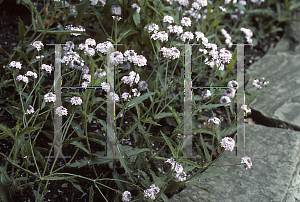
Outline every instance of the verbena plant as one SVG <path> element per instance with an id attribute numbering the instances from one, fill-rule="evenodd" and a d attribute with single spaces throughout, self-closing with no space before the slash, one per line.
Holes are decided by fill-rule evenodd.
<path id="1" fill-rule="evenodd" d="M 48 12 L 42 16 L 30 0 L 23 0 L 22 3 L 32 11 L 32 23 L 26 31 L 21 18 L 19 22 L 19 32 L 20 42 L 11 55 L 0 49 L 4 57 L 0 57 L 3 67 L 0 90 L 11 89 L 9 97 L 1 102 L 5 111 L 11 114 L 16 123 L 13 129 L 0 123 L 1 137 L 11 143 L 9 152 L 0 152 L 2 164 L 0 168 L 1 179 L 0 196 L 3 201 L 8 201 L 14 196 L 24 196 L 30 192 L 37 202 L 51 196 L 54 189 L 48 188 L 57 186 L 66 187 L 65 182 L 77 189 L 71 194 L 81 199 L 108 201 L 165 201 L 177 191 L 189 185 L 194 185 L 206 191 L 210 191 L 196 183 L 221 174 L 217 172 L 206 172 L 207 168 L 225 160 L 221 157 L 224 150 L 233 150 L 235 146 L 234 137 L 236 120 L 240 116 L 236 112 L 236 89 L 237 85 L 235 68 L 237 49 L 232 43 L 251 43 L 255 46 L 268 34 L 279 30 L 271 24 L 264 27 L 261 20 L 257 22 L 252 21 L 253 17 L 272 18 L 279 23 L 292 20 L 287 14 L 298 7 L 299 3 L 285 1 L 283 5 L 274 0 L 260 4 L 242 1 L 236 2 L 225 1 L 205 2 L 144 0 L 132 1 L 111 1 L 83 0 L 74 5 L 66 1 L 44 2 Z M 184 97 L 184 46 L 178 44 L 201 44 L 192 46 L 192 77 L 194 86 L 228 86 L 226 90 L 215 89 L 198 91 L 193 90 L 192 101 L 193 138 L 195 153 L 199 157 L 198 161 L 181 157 L 188 139 L 184 137 L 183 103 Z M 54 106 L 53 68 L 55 60 L 55 49 L 42 43 L 45 36 L 56 34 L 56 44 L 63 44 L 62 72 L 63 86 L 75 86 L 84 88 L 88 86 L 102 86 L 101 90 L 86 89 L 78 90 L 62 90 L 62 106 Z M 106 127 L 106 104 L 107 96 L 114 97 L 115 102 L 117 159 L 106 159 L 99 157 L 105 154 L 106 141 L 105 133 L 91 129 L 94 122 L 103 132 Z M 65 156 L 71 155 L 71 159 L 45 158 L 53 153 L 53 118 L 55 112 L 63 117 L 63 152 Z M 115 46 L 111 59 L 115 66 L 115 92 L 107 95 L 110 86 L 106 81 L 107 51 L 114 44 L 124 44 Z M 250 112 L 247 106 L 269 82 L 262 80 L 256 80 L 252 83 L 257 89 L 255 94 L 247 96 L 245 111 Z M 240 163 L 251 169 L 252 164 L 249 157 L 244 157 Z M 226 115 L 222 117 L 216 115 L 219 110 Z M 223 147 L 218 156 L 214 155 Z M 51 26 L 57 22 L 57 27 Z"/>

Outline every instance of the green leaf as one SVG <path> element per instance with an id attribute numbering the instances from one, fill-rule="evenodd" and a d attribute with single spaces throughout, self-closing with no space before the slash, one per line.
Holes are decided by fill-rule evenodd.
<path id="1" fill-rule="evenodd" d="M 154 116 L 154 117 L 156 120 L 161 119 L 167 117 L 169 117 L 173 115 L 173 113 L 169 113 L 163 112 L 161 113 L 160 113 Z"/>
<path id="2" fill-rule="evenodd" d="M 15 137 L 11 131 L 12 130 L 7 127 L 7 126 L 0 124 L 0 130 L 4 132 L 5 134 L 9 136 L 13 139 L 15 140 Z"/>
<path id="3" fill-rule="evenodd" d="M 207 149 L 207 147 L 205 143 L 201 134 L 200 133 L 200 137 L 201 143 L 204 149 L 205 156 L 208 162 L 210 163 L 211 161 L 209 153 Z"/>
<path id="4" fill-rule="evenodd" d="M 23 2 L 29 4 L 31 8 L 34 12 L 37 18 L 38 24 L 39 25 L 41 26 L 44 31 L 45 29 L 45 23 L 42 19 L 40 14 L 37 10 L 36 8 L 38 8 L 32 4 L 31 0 L 23 0 Z M 33 23 L 34 25 L 35 27 L 35 23 Z"/>
<path id="5" fill-rule="evenodd" d="M 133 15 L 133 19 L 136 26 L 138 26 L 140 23 L 140 14 L 136 11 L 134 11 Z"/>
<path id="6" fill-rule="evenodd" d="M 204 161 L 203 154 L 201 150 L 195 142 L 195 145 L 197 149 L 198 153 L 200 157 L 200 164 L 202 168 L 204 166 L 204 162 L 202 161 Z"/>
<path id="7" fill-rule="evenodd" d="M 160 131 L 162 135 L 169 147 L 171 151 L 174 158 L 177 158 L 177 154 L 176 151 L 172 145 L 168 137 L 166 137 L 164 133 L 161 131 Z"/>
<path id="8" fill-rule="evenodd" d="M 90 5 L 90 1 L 84 1 L 86 2 L 81 2 L 83 3 L 76 4 L 76 9 L 78 14 L 76 18 L 76 22 L 79 24 L 81 24 L 81 21 L 85 11 L 87 10 Z"/>
<path id="9" fill-rule="evenodd" d="M 211 29 L 212 29 L 219 24 L 220 20 L 219 19 L 215 19 L 212 24 L 210 28 Z"/>
<path id="10" fill-rule="evenodd" d="M 300 2 L 299 1 L 298 3 L 291 5 L 289 9 L 291 11 L 300 7 Z"/>
<path id="11" fill-rule="evenodd" d="M 129 164 L 129 162 L 123 158 L 124 151 L 122 150 L 122 146 L 121 144 L 117 144 L 116 155 L 120 162 L 121 166 L 125 169 L 125 172 L 128 176 L 129 174 L 129 177 L 132 183 L 134 183 L 133 177 L 133 173 L 132 171 L 133 169 L 131 168 L 131 164 Z"/>
<path id="12" fill-rule="evenodd" d="M 145 0 L 138 0 L 138 2 L 141 8 L 142 7 L 145 5 Z"/>
<path id="13" fill-rule="evenodd" d="M 61 31 L 46 31 L 46 34 L 53 34 L 57 35 L 58 34 L 65 35 L 73 33 L 77 33 L 82 35 L 89 36 L 89 35 L 84 32 L 71 30 L 65 30 Z M 42 30 L 38 30 L 38 32 L 45 32 Z"/>
<path id="14" fill-rule="evenodd" d="M 150 152 L 150 149 L 148 148 L 143 148 L 141 149 L 132 147 L 125 145 L 123 145 L 122 148 L 123 151 L 125 152 L 126 156 L 130 157 L 131 156 L 136 156 L 140 154 L 141 153 L 146 152 Z"/>
<path id="15" fill-rule="evenodd" d="M 24 26 L 24 24 L 19 15 L 19 22 L 18 26 L 19 36 L 20 41 L 22 41 L 23 43 L 25 31 Z"/>
<path id="16" fill-rule="evenodd" d="M 203 190 L 208 192 L 209 193 L 214 195 L 215 194 L 207 189 L 208 188 L 198 186 L 198 185 L 193 184 L 193 186 L 195 186 Z"/>
<path id="17" fill-rule="evenodd" d="M 17 133 L 17 139 L 18 139 L 23 136 L 23 135 L 28 134 L 32 132 L 40 129 L 42 127 L 33 127 L 29 126 L 31 127 L 27 127 L 23 129 L 20 133 Z M 38 123 L 41 124 L 43 123 Z"/>
<path id="18" fill-rule="evenodd" d="M 73 186 L 81 192 L 84 193 L 84 192 L 80 186 L 80 185 L 73 183 L 72 184 Z"/>
<path id="19" fill-rule="evenodd" d="M 179 124 L 182 122 L 182 121 L 177 112 L 176 113 L 176 109 L 175 111 L 171 106 L 167 105 L 167 106 L 172 113 L 174 118 L 175 118 L 175 119 L 178 125 Z"/>
<path id="20" fill-rule="evenodd" d="M 177 162 L 183 162 L 194 166 L 198 168 L 203 168 L 203 167 L 194 162 L 191 161 L 187 159 L 178 159 Z"/>
<path id="21" fill-rule="evenodd" d="M 86 152 L 88 154 L 89 154 L 89 150 L 86 148 L 85 147 L 81 142 L 75 141 L 71 143 L 70 144 L 74 145 L 79 148 Z"/>
<path id="22" fill-rule="evenodd" d="M 146 123 L 149 123 L 154 125 L 163 126 L 153 121 L 151 117 L 150 117 L 146 120 L 139 120 Z"/>
<path id="23" fill-rule="evenodd" d="M 49 173 L 50 173 L 49 167 L 47 165 L 45 161 L 45 157 L 41 155 L 41 153 L 34 147 L 33 146 L 33 150 L 35 154 L 40 162 L 43 168 L 44 169 L 46 165 L 46 172 Z"/>
<path id="24" fill-rule="evenodd" d="M 132 105 L 135 103 L 139 104 L 140 103 L 142 102 L 151 96 L 157 93 L 153 92 L 150 92 L 152 93 L 147 93 L 143 95 L 138 97 L 134 97 L 131 101 L 127 103 L 127 107 Z M 132 107 L 128 107 L 130 108 Z"/>
<path id="25" fill-rule="evenodd" d="M 89 189 L 89 202 L 93 202 L 94 197 L 94 193 L 93 186 L 92 184 Z"/>
<path id="26" fill-rule="evenodd" d="M 8 57 L 9 59 L 10 57 L 10 55 L 0 47 L 0 53 L 2 53 Z"/>

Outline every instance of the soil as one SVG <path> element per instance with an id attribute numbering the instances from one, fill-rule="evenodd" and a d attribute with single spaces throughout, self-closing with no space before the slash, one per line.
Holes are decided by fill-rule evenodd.
<path id="1" fill-rule="evenodd" d="M 19 40 L 18 31 L 18 15 L 23 21 L 25 26 L 29 26 L 32 21 L 30 13 L 25 6 L 15 4 L 13 0 L 5 1 L 0 5 L 0 47 L 9 54 L 13 54 L 13 49 L 17 44 Z M 44 201 L 87 201 L 88 199 L 89 187 L 94 184 L 79 179 L 78 182 L 84 192 L 83 193 L 74 188 L 70 182 L 60 181 L 53 181 L 48 186 L 48 191 L 52 194 L 47 194 Z M 245 46 L 245 69 L 247 70 L 250 65 L 261 58 L 269 49 L 271 45 L 275 46 L 284 33 L 282 32 L 271 34 L 264 42 L 255 47 Z M 90 178 L 96 178 L 92 166 L 87 167 L 77 168 L 66 168 L 62 170 L 62 172 L 83 175 Z M 0 104 L 0 118 L 1 124 L 5 125 L 11 129 L 15 126 L 16 122 L 8 112 L 2 109 L 6 105 L 2 102 Z M 32 193 L 32 188 L 27 187 L 21 197 L 20 193 L 16 193 L 13 198 L 14 201 L 26 201 L 29 199 L 34 200 L 34 197 Z M 8 155 L 13 143 L 11 139 L 5 138 L 7 139 L 1 139 L 1 152 Z M 0 102 L 6 100 L 10 94 L 9 92 L 14 92 L 14 88 L 10 87 L 5 89 L 0 88 L 1 94 Z M 50 142 L 46 135 L 41 135 L 38 140 L 39 146 L 41 148 L 48 148 L 47 142 Z M 103 133 L 103 129 L 95 124 L 89 124 L 89 132 L 99 132 Z M 108 165 L 100 166 L 95 166 L 98 173 L 102 173 L 103 174 L 110 169 Z M 43 44 L 55 42 L 55 36 L 50 36 L 44 37 Z M 74 147 L 69 147 L 68 149 L 64 149 L 64 155 L 71 156 L 75 151 Z M 168 130 L 172 131 L 172 126 L 171 128 L 164 118 L 158 123 L 165 126 L 167 132 Z M 103 201 L 103 199 L 94 187 L 95 192 L 94 201 Z M 163 144 L 152 140 L 153 146 L 156 150 L 161 148 Z M 226 113 L 222 107 L 214 110 L 215 114 L 221 115 Z M 116 172 L 120 174 L 125 172 L 118 162 L 116 165 Z M 86 154 L 80 150 L 74 160 L 83 158 Z M 5 55 L 0 52 L 0 67 L 7 64 L 3 62 Z M 92 143 L 91 147 L 94 152 L 100 149 L 98 145 Z M 176 193 L 178 193 L 184 189 L 180 189 L 175 192 L 167 194 L 168 197 L 172 197 Z M 163 152 L 160 156 L 171 156 L 169 150 Z M 159 127 L 152 127 L 151 132 L 159 131 Z M 229 124 L 227 119 L 222 126 L 225 129 Z M 112 173 L 108 172 L 105 177 L 109 178 L 113 178 Z M 106 183 L 107 185 L 117 189 L 116 184 L 112 184 Z M 109 190 L 101 188 L 101 191 L 106 194 Z M 42 4 L 37 5 L 39 11 L 41 10 Z M 47 130 L 52 131 L 51 127 L 46 125 Z M 65 162 L 61 160 L 59 164 L 64 166 Z M 104 114 L 100 119 L 105 120 L 106 115 Z M 25 173 L 20 172 L 21 176 L 25 176 Z M 221 151 L 215 154 L 215 159 L 218 155 Z M 37 186 L 34 184 L 34 190 L 37 190 Z M 1 68 L 1 75 L 3 75 L 3 69 Z M 129 116 L 127 120 L 132 120 Z M 224 114 L 224 119 L 226 120 L 226 116 Z M 168 166 L 163 169 L 167 170 Z M 8 170 L 12 169 L 8 166 Z M 3 160 L 1 155 L 0 160 Z M 233 137 L 234 133 L 230 136 Z M 209 113 L 207 116 L 211 116 Z M 281 25 L 283 28 L 284 24 Z"/>

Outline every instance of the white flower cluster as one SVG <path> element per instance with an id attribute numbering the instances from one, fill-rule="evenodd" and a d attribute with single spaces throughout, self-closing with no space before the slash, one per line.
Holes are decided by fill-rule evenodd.
<path id="1" fill-rule="evenodd" d="M 27 109 L 27 112 L 24 114 L 30 114 L 35 112 L 33 107 L 30 105 L 29 106 L 30 109 Z"/>
<path id="2" fill-rule="evenodd" d="M 163 57 L 171 59 L 169 58 L 177 59 L 175 58 L 179 58 L 180 54 L 180 51 L 175 47 L 169 48 L 163 47 L 164 48 L 161 48 L 162 53 L 163 51 Z"/>
<path id="3" fill-rule="evenodd" d="M 72 25 L 68 25 L 65 27 L 65 31 L 66 30 L 78 31 L 85 32 L 85 30 L 80 24 L 79 27 L 73 27 Z M 79 33 L 71 33 L 71 35 L 78 36 L 82 35 Z"/>
<path id="4" fill-rule="evenodd" d="M 28 77 L 22 75 L 18 75 L 16 79 L 16 80 L 21 81 L 22 79 L 23 82 L 28 83 L 29 81 L 28 82 Z"/>
<path id="5" fill-rule="evenodd" d="M 225 42 L 227 45 L 228 43 L 228 47 L 231 48 L 233 44 L 232 44 L 231 40 L 232 40 L 230 35 L 229 35 L 225 29 L 221 29 L 222 34 L 224 35 L 226 39 Z"/>
<path id="6" fill-rule="evenodd" d="M 234 80 L 228 82 L 228 87 L 233 88 L 234 88 L 238 89 L 239 87 L 238 82 Z"/>
<path id="7" fill-rule="evenodd" d="M 219 125 L 221 121 L 220 120 L 219 118 L 215 117 L 210 119 L 209 118 L 208 123 L 212 123 L 217 124 Z"/>
<path id="8" fill-rule="evenodd" d="M 87 55 L 94 56 L 95 54 L 95 50 L 94 46 L 96 46 L 96 41 L 94 39 L 90 38 L 86 39 L 85 43 L 83 43 L 79 44 L 79 48 L 80 50 L 84 50 L 85 55 L 86 55 L 89 54 Z M 93 47 L 90 47 L 91 46 Z"/>
<path id="9" fill-rule="evenodd" d="M 241 106 L 241 109 L 245 110 L 245 114 L 243 115 L 248 115 L 246 114 L 251 113 L 251 109 L 246 105 L 245 104 Z"/>
<path id="10" fill-rule="evenodd" d="M 151 39 L 158 40 L 162 41 L 160 42 L 167 41 L 168 41 L 168 35 L 165 31 L 161 31 L 156 33 L 155 33 L 151 35 Z"/>
<path id="11" fill-rule="evenodd" d="M 20 62 L 12 61 L 9 65 L 10 67 L 14 67 L 18 69 L 21 69 L 22 68 L 22 64 Z"/>
<path id="12" fill-rule="evenodd" d="M 79 97 L 74 96 L 74 97 L 71 98 L 71 101 L 72 105 L 81 105 L 82 103 L 82 99 Z"/>
<path id="13" fill-rule="evenodd" d="M 174 23 L 174 18 L 171 16 L 166 15 L 165 17 L 164 15 L 163 22 L 171 23 Z"/>
<path id="14" fill-rule="evenodd" d="M 246 38 L 248 43 L 252 43 L 252 39 L 251 38 L 253 35 L 252 31 L 249 29 L 247 29 L 243 27 L 240 29 L 243 33 L 244 31 L 245 36 L 246 35 L 245 39 Z"/>
<path id="15" fill-rule="evenodd" d="M 150 187 L 150 189 L 144 190 L 144 197 L 147 198 L 152 198 L 150 199 L 155 200 L 156 195 L 160 192 L 160 191 L 159 187 L 154 184 L 153 183 Z"/>
<path id="16" fill-rule="evenodd" d="M 56 99 L 56 95 L 51 92 L 49 93 L 48 93 L 44 96 L 45 102 L 55 102 Z"/>
<path id="17" fill-rule="evenodd" d="M 192 32 L 188 31 L 187 31 L 183 33 L 180 38 L 181 38 L 181 39 L 184 43 L 186 40 L 187 38 L 189 42 L 190 40 L 194 39 L 194 36 Z"/>
<path id="18" fill-rule="evenodd" d="M 98 70 L 100 71 L 100 73 L 98 73 L 96 72 L 94 73 L 94 76 L 96 78 L 98 77 L 100 79 L 104 76 L 106 75 L 106 71 L 103 71 L 103 69 Z M 103 72 L 102 72 L 103 71 Z"/>
<path id="19" fill-rule="evenodd" d="M 204 93 L 205 93 L 204 98 L 207 98 L 211 96 L 211 94 L 210 90 L 207 90 L 204 92 L 202 92 L 202 97 Z"/>
<path id="20" fill-rule="evenodd" d="M 265 2 L 265 0 L 251 0 L 252 3 L 257 3 L 255 4 L 261 5 L 262 2 Z"/>
<path id="21" fill-rule="evenodd" d="M 98 0 L 89 0 L 91 1 L 91 5 L 97 5 L 98 1 Z M 104 7 L 106 3 L 106 0 L 99 0 L 100 3 L 101 2 Z"/>
<path id="22" fill-rule="evenodd" d="M 265 81 L 267 80 L 263 77 L 261 81 L 259 79 L 255 79 L 253 82 L 254 87 L 258 89 L 262 88 L 263 86 L 267 86 L 269 83 L 269 81 Z"/>
<path id="23" fill-rule="evenodd" d="M 28 72 L 24 75 L 27 76 L 32 76 L 36 79 L 38 77 L 36 73 L 31 71 L 26 71 Z"/>
<path id="24" fill-rule="evenodd" d="M 130 202 L 131 198 L 131 193 L 128 191 L 124 191 L 122 195 L 122 201 L 125 202 Z"/>
<path id="25" fill-rule="evenodd" d="M 241 163 L 245 165 L 243 166 L 247 169 L 251 169 L 252 165 L 251 158 L 247 156 L 245 156 L 244 158 L 243 156 Z"/>
<path id="26" fill-rule="evenodd" d="M 113 15 L 121 15 L 121 7 L 117 5 L 113 5 L 112 4 L 111 11 Z"/>
<path id="27" fill-rule="evenodd" d="M 50 65 L 42 64 L 41 69 L 46 71 L 47 73 L 51 73 L 52 70 L 52 66 Z"/>
<path id="28" fill-rule="evenodd" d="M 225 4 L 229 4 L 231 1 L 232 0 L 225 0 Z M 237 2 L 237 0 L 233 0 L 233 3 L 236 4 Z"/>
<path id="29" fill-rule="evenodd" d="M 133 4 L 132 5 L 133 10 L 135 8 L 136 8 L 138 13 L 140 13 L 140 9 L 142 9 L 138 6 L 139 5 L 135 3 Z"/>
<path id="30" fill-rule="evenodd" d="M 131 87 L 134 81 L 135 78 L 135 83 L 137 84 L 139 82 L 140 78 L 139 74 L 133 71 L 132 70 L 129 74 L 129 76 L 124 76 L 121 80 L 125 83 L 130 85 Z"/>
<path id="31" fill-rule="evenodd" d="M 235 141 L 230 137 L 224 137 L 226 138 L 222 139 L 221 146 L 225 148 L 225 150 L 228 150 L 233 151 L 233 150 L 235 146 Z"/>
<path id="32" fill-rule="evenodd" d="M 181 165 L 174 161 L 173 157 L 171 157 L 171 158 L 164 162 L 169 163 L 172 165 L 172 170 L 175 170 L 176 174 L 177 173 L 175 177 L 176 178 L 180 181 L 184 181 L 186 180 L 186 176 L 187 176 L 185 172 L 184 173 L 183 169 L 182 165 Z"/>
<path id="33" fill-rule="evenodd" d="M 112 43 L 109 41 L 105 41 L 107 42 L 97 44 L 96 49 L 98 51 L 102 53 L 106 53 L 110 47 L 113 47 Z"/>
<path id="34" fill-rule="evenodd" d="M 223 103 L 230 103 L 231 101 L 229 97 L 227 96 L 222 96 L 220 100 L 221 105 Z M 229 104 L 228 104 L 224 106 L 229 106 Z"/>
<path id="35" fill-rule="evenodd" d="M 178 37 L 182 32 L 183 34 L 183 30 L 181 26 L 176 25 L 172 26 L 174 25 L 170 25 L 167 27 L 169 31 L 168 32 L 172 33 L 176 33 Z"/>
<path id="36" fill-rule="evenodd" d="M 40 51 L 42 46 L 44 46 L 42 42 L 40 41 L 36 41 L 30 45 L 32 46 L 38 50 L 39 51 Z"/>
<path id="37" fill-rule="evenodd" d="M 228 88 L 230 89 L 226 89 L 224 92 L 225 95 L 232 98 L 236 95 L 235 94 L 236 90 L 233 88 Z"/>
<path id="38" fill-rule="evenodd" d="M 60 116 L 64 115 L 67 116 L 68 112 L 67 113 L 67 109 L 62 106 L 58 107 L 57 107 L 55 111 L 55 113 L 59 115 Z"/>

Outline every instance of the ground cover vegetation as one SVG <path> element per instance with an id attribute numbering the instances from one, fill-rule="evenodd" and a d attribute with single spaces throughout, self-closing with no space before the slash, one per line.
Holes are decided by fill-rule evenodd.
<path id="1" fill-rule="evenodd" d="M 216 1 L 158 0 L 84 0 L 70 1 L 60 0 L 46 1 L 16 0 L 16 4 L 22 5 L 29 14 L 17 21 L 12 27 L 18 40 L 13 47 L 6 43 L 0 49 L 1 80 L 0 85 L 0 113 L 2 117 L 0 125 L 1 134 L 0 167 L 0 199 L 4 201 L 166 201 L 189 185 L 194 185 L 205 191 L 211 192 L 205 185 L 205 180 L 224 173 L 221 165 L 227 160 L 221 155 L 225 152 L 233 152 L 235 148 L 236 122 L 239 117 L 251 113 L 251 101 L 269 84 L 265 77 L 252 79 L 246 72 L 245 90 L 246 94 L 246 103 L 242 107 L 244 114 L 237 114 L 236 89 L 242 86 L 236 80 L 237 43 L 253 44 L 245 47 L 245 53 L 266 44 L 282 34 L 284 23 L 294 20 L 292 15 L 300 5 L 298 1 L 220 0 Z M 191 44 L 192 55 L 191 74 L 193 87 L 215 87 L 209 89 L 192 89 L 192 107 L 193 135 L 189 137 L 184 136 L 184 108 L 185 48 L 184 44 Z M 112 159 L 102 158 L 106 153 L 107 99 L 115 99 L 115 132 L 116 158 Z M 61 106 L 55 106 L 56 95 L 54 89 L 55 49 L 52 44 L 63 44 L 61 62 L 62 86 L 78 87 L 78 89 L 61 89 Z M 63 154 L 72 158 L 50 158 L 44 157 L 53 155 L 54 127 L 54 113 L 62 117 L 62 146 Z M 114 81 L 114 92 L 110 91 L 110 85 L 106 74 L 108 66 L 107 56 L 115 66 Z M 191 137 L 193 142 L 193 155 L 198 155 L 198 159 L 182 158 L 185 146 Z M 240 169 L 252 169 L 251 157 L 244 156 L 241 160 Z M 257 88 L 254 94 L 246 93 L 249 88 Z M 214 172 L 207 172 L 208 167 L 215 168 Z M 0 7 L 8 3 L 0 0 Z M 100 87 L 96 89 L 86 88 L 92 86 Z M 216 87 L 228 87 L 222 89 Z"/>

